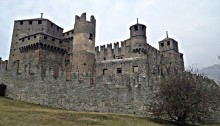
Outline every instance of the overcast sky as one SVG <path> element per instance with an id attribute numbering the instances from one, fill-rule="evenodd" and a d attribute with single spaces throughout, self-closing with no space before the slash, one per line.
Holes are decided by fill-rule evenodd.
<path id="1" fill-rule="evenodd" d="M 145 24 L 147 27 L 147 42 L 158 49 L 158 42 L 166 37 L 165 31 L 169 31 L 169 36 L 179 42 L 179 46 L 180 52 L 184 53 L 185 67 L 192 65 L 196 65 L 199 69 L 208 66 L 219 63 L 217 59 L 217 55 L 220 55 L 220 0 L 107 0 L 32 0 L 0 0 L 0 55 L 4 60 L 8 59 L 14 20 L 36 18 L 40 17 L 40 13 L 43 12 L 45 17 L 63 28 L 67 31 L 73 28 L 75 15 L 80 15 L 86 11 L 88 19 L 92 15 L 94 15 L 97 21 L 96 36 L 96 45 L 102 45 L 113 42 L 122 41 L 129 38 L 129 27 L 136 23 L 136 18 L 139 18 L 139 23 Z"/>

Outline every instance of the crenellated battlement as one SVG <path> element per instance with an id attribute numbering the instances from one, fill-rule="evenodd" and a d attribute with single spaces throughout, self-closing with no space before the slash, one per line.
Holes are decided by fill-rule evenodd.
<path id="1" fill-rule="evenodd" d="M 110 43 L 111 44 L 107 44 L 107 48 L 110 49 L 112 49 L 112 44 Z"/>
<path id="2" fill-rule="evenodd" d="M 109 44 L 97 46 L 96 45 L 95 50 L 99 52 L 102 51 L 111 49 L 115 50 L 114 49 L 124 48 L 126 43 L 126 39 L 125 41 L 118 42 L 114 42 Z M 113 45 L 115 46 L 112 46 Z"/>
<path id="3" fill-rule="evenodd" d="M 114 49 L 119 48 L 119 42 L 115 42 L 117 43 L 114 43 L 114 48 L 116 48 Z"/>
<path id="4" fill-rule="evenodd" d="M 123 58 L 120 56 L 124 56 L 125 54 L 126 46 L 125 48 L 126 42 L 127 40 L 124 41 L 111 43 L 109 44 L 98 46 L 95 47 L 96 57 L 99 60 L 105 60 L 114 59 L 118 57 Z"/>
<path id="5" fill-rule="evenodd" d="M 83 22 L 90 22 L 88 23 L 96 24 L 96 21 L 94 16 L 93 15 L 91 16 L 89 21 L 86 19 L 86 13 L 84 13 L 79 17 L 77 14 L 75 17 L 75 23 Z"/>
<path id="6" fill-rule="evenodd" d="M 127 57 L 127 58 L 131 57 L 135 57 L 141 55 L 141 54 L 146 55 L 146 57 L 153 54 L 154 55 L 160 55 L 160 51 L 154 47 L 147 43 L 142 44 L 130 45 L 130 40 L 126 40 L 124 41 L 111 43 L 109 44 L 98 46 L 95 47 L 96 57 L 97 61 L 107 60 L 116 59 L 121 59 Z M 112 46 L 113 45 L 115 46 Z"/>
<path id="7" fill-rule="evenodd" d="M 86 18 L 86 13 L 84 13 L 79 17 L 77 14 L 75 17 L 74 32 L 74 36 L 78 34 L 79 33 L 84 33 L 88 34 L 89 37 L 87 37 L 94 41 L 95 39 L 95 33 L 96 21 L 94 16 L 93 15 L 90 17 L 90 21 L 87 21 Z"/>

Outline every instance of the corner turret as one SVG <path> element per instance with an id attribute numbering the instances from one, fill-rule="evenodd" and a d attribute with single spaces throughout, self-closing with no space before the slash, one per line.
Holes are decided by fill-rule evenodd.
<path id="1" fill-rule="evenodd" d="M 174 73 L 175 75 L 178 71 L 182 72 L 184 69 L 184 65 L 183 54 L 179 52 L 178 47 L 178 43 L 177 41 L 173 39 L 168 37 L 168 32 L 166 32 L 166 38 L 160 41 L 159 42 L 159 49 L 161 56 L 161 63 L 163 64 L 161 64 L 166 72 L 163 73 L 171 74 Z"/>
<path id="2" fill-rule="evenodd" d="M 172 50 L 176 52 L 179 52 L 178 47 L 178 42 L 177 41 L 173 39 L 168 37 L 168 32 L 166 32 L 166 38 L 160 41 L 159 44 L 159 51 L 164 52 L 162 51 L 167 51 Z"/>

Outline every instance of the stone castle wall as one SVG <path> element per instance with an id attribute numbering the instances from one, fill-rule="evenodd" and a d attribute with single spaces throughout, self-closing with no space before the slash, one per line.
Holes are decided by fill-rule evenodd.
<path id="1" fill-rule="evenodd" d="M 10 71 L 4 70 L 4 64 L 1 64 L 0 70 L 1 72 L 0 78 L 1 82 L 7 85 L 6 96 L 14 99 L 48 106 L 52 107 L 84 111 L 109 112 L 121 113 L 138 114 L 142 115 L 148 113 L 145 111 L 149 105 L 149 101 L 151 97 L 151 93 L 154 87 L 147 84 L 145 78 L 142 76 L 137 76 L 132 79 L 129 75 L 123 74 L 117 77 L 112 77 L 108 76 L 111 80 L 106 81 L 102 78 L 96 78 L 96 83 L 91 85 L 91 78 L 90 73 L 83 73 L 83 83 L 80 83 L 78 73 L 73 73 L 72 80 L 66 82 L 66 76 L 65 71 L 59 70 L 59 73 L 57 77 L 54 76 L 54 72 L 52 69 L 48 69 L 45 71 L 40 67 L 32 68 L 23 73 L 17 73 L 18 65 L 17 63 L 13 64 L 14 70 Z"/>

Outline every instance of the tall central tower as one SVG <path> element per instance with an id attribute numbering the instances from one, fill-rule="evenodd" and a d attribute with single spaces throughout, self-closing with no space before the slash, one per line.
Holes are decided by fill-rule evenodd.
<path id="1" fill-rule="evenodd" d="M 91 16 L 89 21 L 86 20 L 86 13 L 83 13 L 80 17 L 76 15 L 75 20 L 74 30 L 73 43 L 73 48 L 72 52 L 73 56 L 72 61 L 72 72 L 74 73 L 78 73 L 79 77 L 79 80 L 82 80 L 83 74 L 84 73 L 88 72 L 91 73 L 91 77 L 94 77 L 95 73 L 95 33 L 96 21 L 94 17 L 95 16 Z"/>

